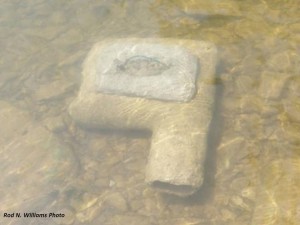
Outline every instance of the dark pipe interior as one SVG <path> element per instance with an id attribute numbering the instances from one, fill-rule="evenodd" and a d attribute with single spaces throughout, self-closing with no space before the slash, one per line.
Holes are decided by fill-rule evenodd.
<path id="1" fill-rule="evenodd" d="M 173 193 L 178 195 L 182 195 L 184 196 L 192 194 L 195 190 L 196 189 L 192 186 L 190 185 L 178 185 L 172 184 L 165 182 L 159 181 L 155 181 L 151 184 L 152 186 L 152 187 L 169 193 Z"/>

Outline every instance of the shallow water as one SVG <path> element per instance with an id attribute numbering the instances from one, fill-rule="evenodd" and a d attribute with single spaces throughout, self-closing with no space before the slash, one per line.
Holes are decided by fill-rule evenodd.
<path id="1" fill-rule="evenodd" d="M 78 224 L 92 225 L 97 224 L 114 225 L 118 224 L 161 225 L 199 225 L 278 224 L 283 225 L 296 224 L 300 219 L 300 140 L 299 136 L 300 128 L 300 30 L 299 5 L 297 0 L 235 1 L 152 0 L 138 1 L 130 0 L 72 1 L 20 0 L 2 0 L 0 6 L 0 123 L 0 166 L 2 173 L 0 180 L 0 222 L 4 224 L 36 224 L 37 220 L 30 218 L 5 218 L 2 214 L 13 212 L 54 212 L 67 214 L 64 219 L 38 220 L 48 224 Z M 145 168 L 150 142 L 149 134 L 86 131 L 76 126 L 67 112 L 68 105 L 76 96 L 80 84 L 82 63 L 93 44 L 107 38 L 118 38 L 122 37 L 167 37 L 211 41 L 218 47 L 219 55 L 216 84 L 218 97 L 208 156 L 205 166 L 206 170 L 204 186 L 194 196 L 184 199 L 158 193 L 144 184 Z"/>

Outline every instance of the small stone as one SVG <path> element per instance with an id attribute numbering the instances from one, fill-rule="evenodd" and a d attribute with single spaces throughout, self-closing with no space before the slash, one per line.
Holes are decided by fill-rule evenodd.
<path id="1" fill-rule="evenodd" d="M 153 214 L 159 214 L 159 210 L 160 211 L 157 206 L 157 202 L 155 200 L 157 199 L 145 199 L 144 202 L 144 206 L 145 210 L 143 214 L 146 216 L 151 216 Z"/>
<path id="2" fill-rule="evenodd" d="M 99 188 L 105 188 L 109 187 L 109 182 L 108 178 L 99 178 L 95 181 L 95 185 Z"/>
<path id="3" fill-rule="evenodd" d="M 155 193 L 152 189 L 148 188 L 147 188 L 143 191 L 142 196 L 143 194 L 143 198 L 154 198 L 155 197 Z"/>
<path id="4" fill-rule="evenodd" d="M 235 165 L 239 163 L 249 154 L 245 148 L 246 145 L 247 147 L 247 141 L 246 143 L 245 138 L 241 137 L 234 136 L 233 138 L 226 138 L 226 140 L 219 146 L 218 151 L 219 152 L 220 152 L 219 165 L 217 169 L 217 176 L 221 176 L 224 172 L 224 171 L 229 169 L 232 170 L 232 169 Z M 232 185 L 236 186 L 237 184 L 233 183 Z"/>
<path id="5" fill-rule="evenodd" d="M 127 202 L 124 197 L 123 197 L 121 193 L 117 192 L 106 197 L 104 201 L 106 205 L 115 209 L 122 212 L 126 212 L 128 209 Z"/>
<path id="6" fill-rule="evenodd" d="M 224 110 L 224 116 L 232 117 L 230 116 L 238 114 L 240 113 L 240 108 L 236 106 L 240 104 L 240 99 L 234 96 L 231 97 L 233 98 L 228 98 L 224 99 L 222 103 Z"/>
<path id="7" fill-rule="evenodd" d="M 265 118 L 263 121 L 263 137 L 260 138 L 264 139 L 273 140 L 277 140 L 281 138 L 282 138 L 282 134 L 281 123 L 277 116 L 264 116 Z"/>
<path id="8" fill-rule="evenodd" d="M 234 207 L 242 210 L 251 211 L 251 209 L 250 205 L 246 203 L 242 197 L 238 196 L 234 196 L 232 197 L 231 197 L 230 201 L 230 205 L 232 205 Z"/>
<path id="9" fill-rule="evenodd" d="M 263 108 L 262 109 L 261 113 L 264 118 L 269 118 L 277 115 L 278 113 L 279 115 L 280 110 L 277 104 L 276 103 L 274 104 L 265 104 Z"/>
<path id="10" fill-rule="evenodd" d="M 236 215 L 232 212 L 226 209 L 222 209 L 221 211 L 222 217 L 224 220 L 225 221 L 233 221 L 236 217 Z"/>
<path id="11" fill-rule="evenodd" d="M 251 92 L 252 92 L 255 87 L 255 82 L 254 78 L 250 76 L 241 75 L 236 77 L 236 84 L 237 90 L 239 94 L 247 94 Z"/>
<path id="12" fill-rule="evenodd" d="M 97 196 L 92 194 L 86 193 L 84 193 L 83 195 L 83 199 L 82 197 L 84 204 L 85 202 L 85 208 L 88 208 L 95 204 L 97 202 L 98 198 Z"/>
<path id="13" fill-rule="evenodd" d="M 246 95 L 244 96 L 243 96 L 240 102 L 240 113 L 246 114 L 255 113 L 261 113 L 262 109 L 264 105 L 264 104 L 261 99 L 257 98 L 256 96 Z"/>
<path id="14" fill-rule="evenodd" d="M 233 180 L 232 181 L 230 185 L 231 189 L 233 189 L 235 191 L 239 191 L 243 189 L 245 187 L 249 186 L 249 185 L 251 182 L 248 177 L 239 177 Z"/>
<path id="15" fill-rule="evenodd" d="M 49 116 L 44 122 L 44 123 L 47 129 L 55 133 L 57 133 L 61 132 L 66 129 L 66 127 L 62 118 L 58 116 L 59 117 L 53 117 L 49 118 Z"/>
<path id="16" fill-rule="evenodd" d="M 281 73 L 264 72 L 261 77 L 261 81 L 259 89 L 260 96 L 265 99 L 274 100 L 276 100 L 280 98 L 287 87 L 287 83 L 289 78 L 290 78 L 287 74 Z"/>
<path id="17" fill-rule="evenodd" d="M 274 56 L 271 56 L 267 63 L 268 67 L 273 71 L 278 72 L 285 72 L 289 69 L 290 69 L 292 65 L 290 57 L 289 52 L 285 51 L 286 52 L 282 52 L 272 55 Z"/>
<path id="18" fill-rule="evenodd" d="M 272 32 L 273 28 L 267 21 L 259 20 L 242 20 L 237 23 L 233 23 L 233 26 L 235 26 L 231 28 L 232 32 L 237 36 L 243 38 L 247 38 L 249 39 L 256 38 L 262 35 L 266 35 Z M 252 31 L 255 30 L 255 32 Z"/>
<path id="19" fill-rule="evenodd" d="M 114 177 L 113 175 L 113 179 L 115 182 L 116 188 L 123 188 L 128 182 L 128 178 L 123 175 L 115 175 Z"/>
<path id="20" fill-rule="evenodd" d="M 115 181 L 111 180 L 109 182 L 109 187 L 111 187 L 115 186 Z"/>
<path id="21" fill-rule="evenodd" d="M 71 205 L 77 212 L 83 211 L 91 207 L 96 204 L 98 200 L 98 196 L 87 193 L 84 193 L 81 197 L 74 199 L 76 198 L 71 199 Z"/>
<path id="22" fill-rule="evenodd" d="M 240 135 L 245 137 L 249 139 L 255 138 L 263 136 L 262 133 L 262 120 L 261 115 L 257 114 L 243 114 L 241 115 L 240 115 L 238 121 L 237 119 L 233 129 L 237 132 L 241 134 Z"/>
<path id="23" fill-rule="evenodd" d="M 130 207 L 133 211 L 137 211 L 143 207 L 143 202 L 139 199 L 134 199 L 136 200 L 131 200 L 130 203 Z"/>
<path id="24" fill-rule="evenodd" d="M 253 187 L 246 187 L 244 188 L 243 188 L 241 192 L 241 196 L 254 202 L 255 200 L 256 195 L 255 191 Z"/>
<path id="25" fill-rule="evenodd" d="M 99 155 L 99 152 L 107 150 L 109 147 L 107 139 L 104 137 L 98 137 L 91 139 L 89 142 L 89 148 L 91 151 L 98 152 Z"/>
<path id="26" fill-rule="evenodd" d="M 298 122 L 299 124 L 300 120 L 300 98 L 296 98 L 290 99 L 285 100 L 283 104 L 285 111 L 286 114 L 291 121 Z"/>
<path id="27" fill-rule="evenodd" d="M 90 222 L 91 221 L 97 217 L 101 212 L 103 210 L 103 206 L 100 204 L 94 204 L 94 205 L 84 210 L 79 212 L 76 214 L 76 218 L 82 223 Z"/>

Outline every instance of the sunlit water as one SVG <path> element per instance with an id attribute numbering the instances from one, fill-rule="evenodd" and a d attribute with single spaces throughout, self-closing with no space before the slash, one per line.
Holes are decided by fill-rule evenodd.
<path id="1" fill-rule="evenodd" d="M 179 0 L 175 1 L 157 0 L 136 1 L 132 0 L 68 1 L 26 0 L 2 0 L 0 4 L 0 123 L 1 176 L 0 181 L 0 224 L 52 224 L 119 225 L 123 224 L 138 225 L 236 225 L 241 224 L 262 225 L 297 225 L 300 220 L 300 137 L 300 56 L 300 5 L 297 0 L 223 1 L 216 0 L 206 1 Z M 183 199 L 157 193 L 144 184 L 144 175 L 150 141 L 148 135 L 107 132 L 91 132 L 81 129 L 74 124 L 67 111 L 68 105 L 76 96 L 80 84 L 81 64 L 94 43 L 112 37 L 165 37 L 211 41 L 218 47 L 219 55 L 216 84 L 218 95 L 214 124 L 206 166 L 204 187 L 191 198 Z M 4 218 L 4 212 L 66 213 L 66 217 L 62 219 Z"/>

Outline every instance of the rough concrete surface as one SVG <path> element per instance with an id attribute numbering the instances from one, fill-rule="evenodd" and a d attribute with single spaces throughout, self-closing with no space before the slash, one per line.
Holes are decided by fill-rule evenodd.
<path id="1" fill-rule="evenodd" d="M 217 58 L 215 46 L 206 42 L 187 40 L 165 39 L 119 39 L 104 41 L 95 45 L 90 52 L 84 64 L 82 85 L 77 98 L 71 103 L 69 111 L 74 120 L 85 127 L 92 128 L 125 129 L 144 129 L 153 131 L 151 147 L 149 155 L 146 176 L 146 181 L 159 190 L 184 196 L 194 193 L 203 184 L 203 165 L 207 149 L 207 140 L 213 109 L 215 93 L 214 76 Z M 102 51 L 112 45 L 121 46 L 126 46 L 127 42 L 134 49 L 133 43 L 141 49 L 150 49 L 143 46 L 163 46 L 167 49 L 182 49 L 185 54 L 192 55 L 198 59 L 200 67 L 198 71 L 196 85 L 197 89 L 194 97 L 187 103 L 168 101 L 164 101 L 131 96 L 101 93 L 99 85 L 99 56 L 103 56 Z M 171 61 L 173 56 L 166 53 L 161 58 L 166 57 L 165 62 Z M 118 55 L 118 51 L 122 54 L 123 49 L 119 49 L 113 56 Z M 108 66 L 108 71 L 111 67 L 112 61 Z M 112 60 L 115 59 L 111 56 L 106 56 Z M 135 57 L 131 53 L 128 57 Z M 148 57 L 147 50 L 144 54 Z"/>

